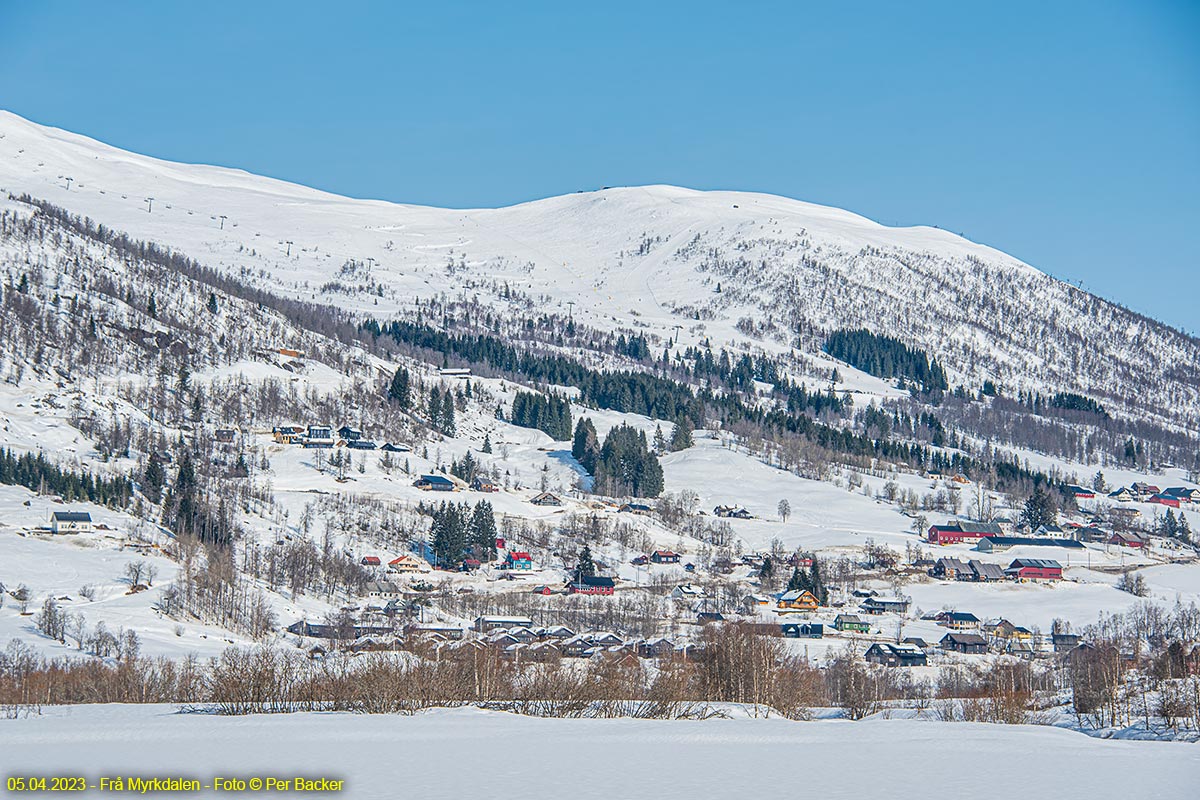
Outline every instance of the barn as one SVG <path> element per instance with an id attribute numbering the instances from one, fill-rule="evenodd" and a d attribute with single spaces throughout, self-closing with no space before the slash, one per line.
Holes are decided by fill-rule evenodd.
<path id="1" fill-rule="evenodd" d="M 976 543 L 983 538 L 1003 535 L 1003 531 L 997 523 L 987 522 L 954 521 L 943 525 L 935 525 L 930 527 L 926 538 L 930 544 L 946 545 L 966 542 Z"/>
<path id="2" fill-rule="evenodd" d="M 1017 580 L 1050 581 L 1062 580 L 1062 567 L 1057 561 L 1046 559 L 1015 559 L 1005 570 L 1005 575 Z"/>

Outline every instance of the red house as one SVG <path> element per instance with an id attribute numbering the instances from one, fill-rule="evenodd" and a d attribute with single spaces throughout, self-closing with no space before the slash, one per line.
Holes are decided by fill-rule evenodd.
<path id="1" fill-rule="evenodd" d="M 680 562 L 680 555 L 670 550 L 657 550 L 650 557 L 651 561 L 657 564 L 676 563 Z"/>
<path id="2" fill-rule="evenodd" d="M 532 590 L 534 594 L 537 594 L 545 596 L 550 596 L 554 594 L 554 592 L 549 585 L 542 585 L 537 587 Z"/>
<path id="3" fill-rule="evenodd" d="M 997 523 L 987 523 L 963 521 L 956 521 L 945 525 L 935 525 L 930 527 L 927 538 L 928 542 L 940 545 L 944 545 L 960 543 L 977 543 L 980 539 L 1003 535 L 1003 532 Z"/>
<path id="4" fill-rule="evenodd" d="M 360 564 L 364 566 L 380 566 L 381 562 L 380 558 L 376 556 L 366 556 L 361 559 Z"/>
<path id="5" fill-rule="evenodd" d="M 601 595 L 613 595 L 615 587 L 613 579 L 609 577 L 591 576 L 578 576 L 567 583 L 567 589 L 570 594 Z"/>
<path id="6" fill-rule="evenodd" d="M 1017 580 L 1054 581 L 1062 580 L 1062 567 L 1057 561 L 1045 559 L 1015 559 L 1004 572 L 1009 577 Z"/>
<path id="7" fill-rule="evenodd" d="M 1180 508 L 1180 500 L 1178 497 L 1164 493 L 1159 493 L 1150 497 L 1146 502 L 1160 504 L 1174 508 Z"/>

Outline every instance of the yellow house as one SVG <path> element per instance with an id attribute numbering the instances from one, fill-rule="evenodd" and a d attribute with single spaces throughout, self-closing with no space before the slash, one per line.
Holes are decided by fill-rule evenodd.
<path id="1" fill-rule="evenodd" d="M 805 590 L 796 590 L 787 592 L 780 597 L 777 606 L 777 610 L 792 611 L 816 611 L 819 607 L 819 602 L 815 596 L 809 591 Z"/>

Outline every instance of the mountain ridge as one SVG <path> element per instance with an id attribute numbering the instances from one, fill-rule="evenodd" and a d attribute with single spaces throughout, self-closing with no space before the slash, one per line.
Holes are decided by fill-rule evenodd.
<path id="1" fill-rule="evenodd" d="M 276 292 L 339 306 L 349 313 L 383 318 L 412 312 L 422 298 L 453 297 L 512 311 L 515 300 L 599 327 L 644 332 L 656 347 L 700 345 L 787 354 L 814 386 L 825 383 L 836 364 L 819 352 L 824 335 L 838 328 L 863 328 L 902 339 L 939 357 L 955 383 L 975 390 L 988 379 L 1006 391 L 1078 391 L 1127 413 L 1182 424 L 1200 412 L 1200 342 L 1181 331 L 1056 279 L 1005 253 L 932 226 L 892 228 L 848 211 L 768 194 L 697 190 L 661 185 L 573 193 L 494 209 L 449 209 L 350 198 L 226 167 L 184 165 L 132 154 L 73 133 L 45 128 L 6 112 L 0 114 L 0 187 L 13 194 L 27 193 L 133 235 L 166 245 Z"/>

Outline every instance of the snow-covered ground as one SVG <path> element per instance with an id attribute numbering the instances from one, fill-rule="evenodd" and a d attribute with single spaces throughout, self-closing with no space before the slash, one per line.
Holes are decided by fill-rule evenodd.
<path id="1" fill-rule="evenodd" d="M 92 706 L 47 709 L 42 717 L 0 721 L 0 746 L 7 774 L 81 775 L 95 785 L 102 776 L 196 777 L 204 787 L 215 777 L 327 778 L 346 781 L 339 796 L 364 800 L 397 798 L 542 797 L 685 799 L 788 794 L 835 799 L 891 794 L 984 800 L 1024 796 L 1076 800 L 1106 798 L 1191 799 L 1200 780 L 1200 748 L 1193 744 L 1102 740 L 1051 727 L 890 720 L 793 722 L 780 719 L 719 719 L 700 721 L 572 720 L 528 718 L 474 709 L 432 711 L 414 716 L 371 716 L 317 713 L 233 718 L 179 713 L 164 706 Z"/>

